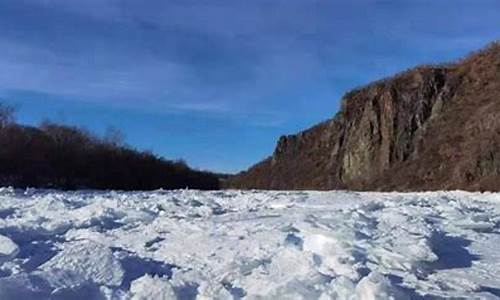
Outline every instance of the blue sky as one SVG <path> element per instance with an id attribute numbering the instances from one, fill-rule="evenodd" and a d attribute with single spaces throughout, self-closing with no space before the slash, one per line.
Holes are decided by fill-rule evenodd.
<path id="1" fill-rule="evenodd" d="M 418 64 L 454 60 L 500 37 L 500 0 L 399 0 L 387 1 L 365 0 L 113 0 L 0 0 L 0 99 L 18 106 L 18 121 L 29 124 L 37 124 L 44 119 L 86 127 L 101 134 L 109 125 L 125 131 L 127 143 L 140 149 L 151 150 L 167 158 L 183 158 L 194 167 L 225 172 L 235 172 L 244 169 L 271 153 L 279 136 L 295 132 L 333 116 L 338 109 L 341 96 L 350 89 Z"/>

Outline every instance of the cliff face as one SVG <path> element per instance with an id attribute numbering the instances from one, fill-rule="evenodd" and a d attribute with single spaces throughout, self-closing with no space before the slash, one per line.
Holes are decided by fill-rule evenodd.
<path id="1" fill-rule="evenodd" d="M 343 97 L 341 110 L 334 118 L 295 135 L 281 137 L 272 156 L 246 171 L 235 176 L 230 182 L 231 187 L 271 189 L 339 189 L 372 190 L 433 190 L 437 189 L 500 190 L 500 44 L 496 43 L 477 53 L 453 65 L 419 67 L 351 92 Z"/>

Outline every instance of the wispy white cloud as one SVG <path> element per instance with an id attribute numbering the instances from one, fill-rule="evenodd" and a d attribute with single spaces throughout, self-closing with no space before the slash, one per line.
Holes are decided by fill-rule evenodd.
<path id="1" fill-rule="evenodd" d="M 192 130 L 219 131 L 232 124 L 221 136 L 229 140 L 245 131 L 255 139 L 265 139 L 267 145 L 273 146 L 276 135 L 297 130 L 333 115 L 342 94 L 349 89 L 420 63 L 443 61 L 456 58 L 500 37 L 500 2 L 493 0 L 451 0 L 433 1 L 411 0 L 359 0 L 353 1 L 325 0 L 210 0 L 153 0 L 147 1 L 125 0 L 1 0 L 0 5 L 0 97 L 30 97 L 31 93 L 66 103 L 87 103 L 118 110 L 127 110 L 159 116 L 162 120 L 176 119 L 179 123 L 174 133 L 189 125 L 192 119 L 202 116 L 215 125 L 198 126 Z"/>
<path id="2" fill-rule="evenodd" d="M 496 2 L 482 0 L 482 6 L 461 0 L 457 2 L 443 1 L 431 5 L 416 1 L 384 1 L 301 1 L 297 0 L 255 1 L 151 1 L 147 3 L 128 0 L 83 1 L 71 0 L 20 1 L 6 0 L 0 4 L 0 69 L 0 89 L 22 89 L 58 95 L 67 100 L 106 102 L 111 105 L 138 106 L 145 104 L 152 110 L 205 112 L 217 114 L 246 112 L 260 114 L 281 107 L 284 111 L 303 108 L 291 105 L 294 97 L 308 87 L 311 98 L 334 85 L 331 78 L 350 80 L 352 86 L 362 83 L 377 75 L 406 64 L 451 47 L 460 47 L 462 52 L 498 35 L 499 15 Z M 476 33 L 484 27 L 480 37 Z"/>

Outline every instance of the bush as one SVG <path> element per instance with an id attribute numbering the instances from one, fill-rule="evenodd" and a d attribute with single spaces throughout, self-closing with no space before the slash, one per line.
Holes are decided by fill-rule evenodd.
<path id="1" fill-rule="evenodd" d="M 15 109 L 11 106 L 0 103 L 0 128 L 3 128 L 10 124 L 14 122 L 14 113 Z"/>

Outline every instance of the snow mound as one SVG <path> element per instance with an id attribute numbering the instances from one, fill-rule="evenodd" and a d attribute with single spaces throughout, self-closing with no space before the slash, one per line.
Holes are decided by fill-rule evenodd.
<path id="1" fill-rule="evenodd" d="M 204 192 L 187 190 L 143 192 L 65 192 L 38 190 L 22 191 L 0 187 L 0 300 L 37 299 L 108 299 L 112 300 L 155 299 L 338 299 L 360 300 L 381 299 L 500 299 L 500 255 L 497 248 L 500 243 L 500 194 L 490 193 L 440 192 L 426 193 L 389 193 L 254 191 L 226 191 Z"/>

